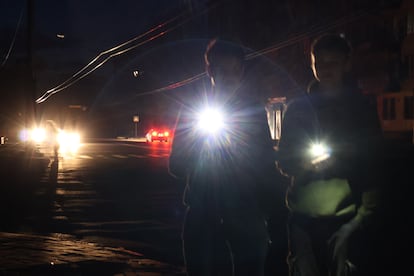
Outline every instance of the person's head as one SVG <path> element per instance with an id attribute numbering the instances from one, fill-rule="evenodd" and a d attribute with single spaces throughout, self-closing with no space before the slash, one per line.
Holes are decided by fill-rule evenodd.
<path id="1" fill-rule="evenodd" d="M 204 57 L 207 72 L 212 82 L 213 86 L 222 90 L 235 91 L 240 85 L 243 77 L 245 64 L 245 54 L 243 48 L 235 44 L 214 39 L 209 43 L 205 52 Z"/>
<path id="2" fill-rule="evenodd" d="M 319 82 L 323 86 L 331 88 L 337 88 L 342 86 L 346 76 L 349 72 L 351 67 L 351 62 L 350 58 L 351 54 L 351 47 L 348 41 L 340 35 L 332 34 L 327 34 L 318 38 L 312 43 L 311 52 L 311 66 L 315 77 Z"/>

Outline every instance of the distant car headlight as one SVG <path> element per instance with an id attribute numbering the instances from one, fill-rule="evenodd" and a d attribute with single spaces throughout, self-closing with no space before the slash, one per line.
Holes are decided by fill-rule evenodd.
<path id="1" fill-rule="evenodd" d="M 210 109 L 210 108 L 205 110 L 198 114 L 198 121 L 197 125 L 198 129 L 199 129 L 207 133 L 213 134 L 218 132 L 218 131 L 224 127 L 224 116 L 222 112 L 220 110 L 216 109 Z"/>
<path id="2" fill-rule="evenodd" d="M 47 140 L 47 131 L 43 128 L 35 127 L 37 128 L 29 129 L 22 129 L 19 134 L 19 137 L 20 141 L 25 142 L 43 143 L 44 142 Z"/>
<path id="3" fill-rule="evenodd" d="M 73 132 L 70 133 L 62 130 L 58 133 L 57 140 L 59 144 L 60 150 L 62 152 L 68 152 L 66 151 L 72 152 L 76 152 L 80 145 L 80 134 Z"/>
<path id="4" fill-rule="evenodd" d="M 31 131 L 30 135 L 30 139 L 35 142 L 37 143 L 41 143 L 45 141 L 47 137 L 46 136 L 46 130 L 42 128 L 35 128 Z"/>
<path id="5" fill-rule="evenodd" d="M 320 163 L 321 162 L 327 159 L 331 156 L 331 150 L 326 144 L 322 143 L 314 143 L 310 145 L 310 147 L 309 152 L 312 159 L 311 158 L 311 163 L 314 164 Z"/>
<path id="6" fill-rule="evenodd" d="M 19 133 L 19 137 L 20 141 L 24 142 L 28 142 L 30 139 L 30 131 L 27 129 L 22 129 Z"/>

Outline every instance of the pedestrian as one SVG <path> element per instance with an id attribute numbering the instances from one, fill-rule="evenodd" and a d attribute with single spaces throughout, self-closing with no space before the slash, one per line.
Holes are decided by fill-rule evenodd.
<path id="1" fill-rule="evenodd" d="M 58 161 L 59 151 L 60 146 L 59 145 L 59 138 L 58 140 L 59 133 L 59 129 L 56 124 L 53 120 L 47 120 L 46 123 L 45 130 L 46 128 L 47 137 L 47 141 L 53 152 L 53 155 L 54 161 Z"/>
<path id="2" fill-rule="evenodd" d="M 213 88 L 199 93 L 196 98 L 201 102 L 193 102 L 192 107 L 185 107 L 181 110 L 176 129 L 169 161 L 170 174 L 187 180 L 183 203 L 187 206 L 182 235 L 185 264 L 188 275 L 263 275 L 269 244 L 269 236 L 266 224 L 267 209 L 278 201 L 283 206 L 283 194 L 278 194 L 274 176 L 277 172 L 275 164 L 273 145 L 270 135 L 264 104 L 257 97 L 259 91 L 247 83 L 246 72 L 245 53 L 242 47 L 232 43 L 214 39 L 209 43 L 205 53 L 205 64 Z M 203 117 L 203 108 L 207 108 L 207 117 Z"/>
<path id="3" fill-rule="evenodd" d="M 287 192 L 286 200 L 289 211 L 288 226 L 289 250 L 288 260 L 290 276 L 305 275 L 313 276 L 320 275 L 348 275 L 356 268 L 349 258 L 348 244 L 356 234 L 373 223 L 378 206 L 379 192 L 377 176 L 381 158 L 378 150 L 382 140 L 382 135 L 375 107 L 361 94 L 351 76 L 351 47 L 349 42 L 340 35 L 326 34 L 315 40 L 311 49 L 311 65 L 315 79 L 309 86 L 307 94 L 290 101 L 284 116 L 277 163 L 280 169 L 292 178 Z"/>

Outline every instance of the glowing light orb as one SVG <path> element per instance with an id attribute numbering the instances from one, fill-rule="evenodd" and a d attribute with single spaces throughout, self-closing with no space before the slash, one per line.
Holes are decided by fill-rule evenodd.
<path id="1" fill-rule="evenodd" d="M 316 143 L 318 144 L 312 144 L 310 147 L 310 153 L 313 159 L 311 161 L 312 164 L 316 164 L 325 160 L 329 158 L 330 157 L 330 153 L 331 151 L 329 147 L 324 144 L 320 143 Z"/>
<path id="2" fill-rule="evenodd" d="M 220 111 L 216 109 L 206 109 L 198 115 L 198 128 L 208 133 L 216 133 L 221 129 L 224 127 L 224 117 L 221 111 Z"/>

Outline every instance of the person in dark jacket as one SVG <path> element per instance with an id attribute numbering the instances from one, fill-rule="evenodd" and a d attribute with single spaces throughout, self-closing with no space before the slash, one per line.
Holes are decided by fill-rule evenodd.
<path id="1" fill-rule="evenodd" d="M 212 84 L 212 90 L 201 92 L 191 107 L 184 106 L 181 110 L 175 132 L 169 163 L 169 170 L 172 175 L 186 180 L 186 188 L 183 201 L 187 207 L 182 236 L 187 275 L 263 275 L 269 243 L 269 236 L 266 224 L 268 206 L 275 205 L 278 197 L 283 205 L 283 194 L 276 194 L 275 174 L 276 170 L 273 147 L 264 106 L 257 98 L 255 89 L 250 89 L 245 81 L 245 55 L 242 47 L 228 42 L 214 40 L 208 45 L 205 55 L 206 68 Z"/>
<path id="2" fill-rule="evenodd" d="M 341 276 L 348 275 L 355 267 L 348 258 L 348 247 L 351 236 L 359 229 L 367 225 L 378 207 L 379 190 L 376 186 L 378 173 L 378 147 L 381 143 L 382 135 L 375 107 L 360 92 L 349 76 L 351 47 L 347 40 L 338 35 L 330 34 L 319 37 L 312 45 L 311 57 L 313 72 L 316 80 L 310 84 L 307 94 L 290 102 L 284 115 L 281 139 L 279 145 L 278 167 L 291 178 L 291 184 L 287 192 L 286 202 L 289 209 L 289 257 L 290 275 L 330 275 Z"/>

